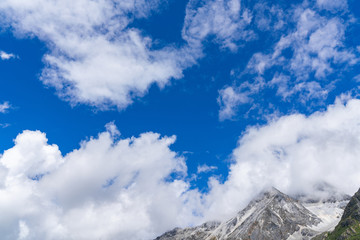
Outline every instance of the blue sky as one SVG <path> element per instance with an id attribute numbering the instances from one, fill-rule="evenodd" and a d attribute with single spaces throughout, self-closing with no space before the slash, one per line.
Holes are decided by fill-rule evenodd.
<path id="1" fill-rule="evenodd" d="M 258 192 L 271 184 L 288 193 L 316 194 L 316 184 L 327 182 L 339 190 L 350 194 L 360 186 L 359 168 L 343 167 L 358 165 L 359 130 L 360 32 L 360 3 L 354 0 L 281 1 L 201 0 L 137 1 L 97 0 L 61 1 L 57 0 L 17 1 L 5 0 L 0 3 L 0 64 L 2 85 L 0 89 L 0 140 L 1 184 L 4 198 L 0 196 L 0 209 L 11 209 L 0 220 L 8 224 L 0 230 L 8 239 L 65 238 L 83 239 L 96 238 L 150 239 L 176 226 L 187 226 L 218 218 L 223 219 L 240 209 Z M 52 219 L 44 232 L 38 228 L 43 219 Z M 92 212 L 81 224 L 75 221 L 86 211 Z M 28 201 L 31 212 L 16 207 Z M 163 201 L 144 190 L 148 189 L 163 197 Z M 132 223 L 142 219 L 141 231 Z M 130 216 L 136 216 L 126 224 L 122 221 Z M 100 227 L 124 225 L 121 229 Z M 35 210 L 46 206 L 45 214 Z M 10 199 L 20 199 L 16 204 Z"/>

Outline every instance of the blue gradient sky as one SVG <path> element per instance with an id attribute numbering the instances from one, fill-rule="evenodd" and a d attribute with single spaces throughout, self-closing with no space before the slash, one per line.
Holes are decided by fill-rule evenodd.
<path id="1" fill-rule="evenodd" d="M 152 1 L 149 11 L 142 4 L 129 10 L 112 9 L 110 16 L 98 25 L 89 23 L 91 31 L 78 34 L 90 42 L 94 40 L 89 36 L 106 37 L 107 44 L 128 48 L 131 44 L 122 39 L 127 31 L 134 30 L 144 42 L 151 41 L 145 48 L 151 63 L 164 56 L 161 69 L 167 69 L 168 54 L 176 63 L 175 70 L 169 70 L 165 77 L 150 76 L 149 84 L 142 91 L 135 83 L 142 80 L 132 76 L 134 70 L 125 67 L 124 73 L 130 76 L 126 86 L 133 86 L 132 104 L 118 101 L 116 91 L 104 101 L 94 97 L 79 100 L 77 93 L 69 94 L 65 91 L 67 84 L 86 93 L 86 87 L 79 87 L 85 80 L 75 76 L 89 73 L 78 67 L 77 63 L 91 61 L 97 53 L 89 43 L 89 49 L 72 55 L 66 33 L 77 34 L 71 26 L 89 26 L 81 21 L 81 14 L 69 23 L 56 15 L 50 22 L 61 30 L 48 31 L 44 22 L 28 21 L 32 13 L 20 9 L 32 8 L 35 13 L 47 20 L 46 10 L 37 11 L 37 6 L 15 6 L 9 1 L 0 4 L 0 50 L 15 57 L 0 60 L 0 104 L 7 102 L 11 107 L 0 115 L 0 153 L 13 147 L 16 136 L 26 130 L 38 130 L 46 134 L 49 144 L 57 144 L 63 156 L 79 148 L 82 141 L 86 141 L 104 131 L 106 123 L 113 122 L 121 133 L 120 139 L 136 137 L 145 132 L 154 132 L 164 136 L 176 135 L 176 141 L 169 149 L 186 158 L 187 174 L 183 180 L 190 184 L 190 188 L 209 193 L 211 189 L 208 185 L 209 177 L 214 177 L 221 183 L 225 183 L 234 160 L 231 154 L 238 146 L 238 140 L 251 129 L 267 126 L 280 118 L 299 113 L 309 116 L 316 112 L 324 112 L 338 99 L 358 99 L 359 94 L 360 32 L 360 2 L 355 0 L 341 1 L 324 0 L 312 1 L 254 1 L 199 1 Z M 109 70 L 98 62 L 89 70 L 91 75 L 104 74 L 98 79 L 94 79 L 98 87 L 113 89 L 124 79 L 114 70 L 125 60 Z M 66 70 L 46 59 L 45 55 L 50 55 L 73 67 L 74 75 L 66 75 Z M 280 41 L 287 39 L 287 45 L 281 49 L 278 56 L 273 55 Z M 44 69 L 54 70 L 60 78 L 52 78 L 43 74 Z M 138 55 L 124 56 L 131 63 L 133 58 L 139 60 Z M 104 65 L 111 65 L 110 56 L 105 55 Z M 130 22 L 123 28 L 117 25 L 126 19 Z M 53 10 L 52 0 L 43 9 Z M 59 5 L 59 16 L 68 10 Z M 207 165 L 209 171 L 201 172 L 198 168 Z M 64 31 L 64 39 L 58 39 L 58 32 Z M 109 27 L 114 18 L 116 31 Z M 259 70 L 262 61 L 266 61 L 264 70 Z M 307 21 L 301 22 L 307 10 Z M 115 83 L 107 80 L 115 76 Z M 78 49 L 86 45 L 79 42 Z M 159 87 L 159 80 L 166 84 Z M 57 89 L 53 86 L 57 84 L 62 85 Z M 118 87 L 122 91 L 126 87 Z M 138 90 L 143 92 L 133 94 Z"/>

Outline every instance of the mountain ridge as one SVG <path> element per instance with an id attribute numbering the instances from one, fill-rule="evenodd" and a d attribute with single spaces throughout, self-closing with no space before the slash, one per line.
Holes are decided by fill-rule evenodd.
<path id="1" fill-rule="evenodd" d="M 239 239 L 246 240 L 256 240 L 260 239 L 264 240 L 277 239 L 303 239 L 301 240 L 311 239 L 324 231 L 328 231 L 336 225 L 342 213 L 342 207 L 347 200 L 341 199 L 331 199 L 327 202 L 323 200 L 316 203 L 310 200 L 309 209 L 303 203 L 296 199 L 287 195 L 273 187 L 258 194 L 244 209 L 240 211 L 232 218 L 223 222 L 214 221 L 205 223 L 199 226 L 181 229 L 176 228 L 156 238 L 156 240 L 193 240 L 197 239 L 208 240 L 226 240 L 224 239 L 235 240 Z M 337 215 L 324 215 L 325 207 L 337 210 Z M 321 217 L 313 213 L 310 209 L 318 213 Z"/>

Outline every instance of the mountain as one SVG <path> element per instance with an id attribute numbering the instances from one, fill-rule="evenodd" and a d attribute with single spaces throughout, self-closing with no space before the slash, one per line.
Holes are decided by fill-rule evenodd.
<path id="1" fill-rule="evenodd" d="M 158 240 L 194 240 L 205 239 L 209 239 L 211 233 L 222 223 L 218 222 L 214 221 L 215 222 L 208 222 L 201 225 L 197 227 L 191 228 L 179 229 L 181 228 L 176 228 L 173 230 L 168 232 L 155 239 Z"/>
<path id="2" fill-rule="evenodd" d="M 353 240 L 360 239 L 360 188 L 350 200 L 345 209 L 342 217 L 340 221 L 331 234 L 325 233 L 316 239 L 323 240 L 346 240 L 344 239 Z"/>
<path id="3" fill-rule="evenodd" d="M 282 193 L 273 187 L 272 189 L 261 194 L 254 200 L 243 210 L 237 214 L 237 216 L 220 225 L 213 233 L 217 238 L 215 239 L 269 239 L 286 239 L 296 231 L 299 230 L 300 225 L 302 226 L 315 225 L 322 221 L 304 207 L 296 200 Z"/>
<path id="4" fill-rule="evenodd" d="M 253 200 L 249 204 L 246 208 L 241 211 L 234 217 L 224 222 L 208 222 L 196 227 L 182 229 L 177 228 L 162 235 L 155 240 L 226 240 L 224 239 L 235 240 L 239 239 L 246 240 L 260 240 L 287 239 L 291 240 L 300 239 L 310 239 L 323 232 L 335 227 L 339 221 L 343 211 L 343 208 L 346 204 L 348 200 L 344 199 L 324 201 L 310 201 L 303 203 L 285 194 L 274 188 L 260 194 Z"/>

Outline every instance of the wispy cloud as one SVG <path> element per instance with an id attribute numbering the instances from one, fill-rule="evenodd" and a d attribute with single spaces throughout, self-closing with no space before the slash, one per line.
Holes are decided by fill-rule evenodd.
<path id="1" fill-rule="evenodd" d="M 254 14 L 254 21 L 258 30 L 263 31 L 277 31 L 284 28 L 285 25 L 286 27 L 286 21 L 287 15 L 284 11 L 279 5 L 271 3 L 270 5 L 267 1 L 263 1 L 256 4 L 255 5 L 253 10 Z"/>
<path id="2" fill-rule="evenodd" d="M 242 104 L 248 103 L 252 100 L 248 96 L 251 95 L 252 90 L 247 91 L 239 91 L 239 89 L 232 87 L 227 87 L 219 91 L 219 96 L 217 100 L 220 107 L 219 114 L 219 120 L 222 121 L 227 119 L 231 119 L 237 114 L 236 110 L 238 106 Z"/>
<path id="3" fill-rule="evenodd" d="M 311 9 L 300 9 L 295 10 L 295 17 L 297 20 L 297 26 L 295 31 L 283 37 L 276 43 L 272 53 L 268 54 L 256 53 L 249 62 L 247 67 L 248 71 L 256 72 L 262 75 L 268 69 L 276 65 L 280 66 L 301 80 L 305 80 L 309 78 L 309 74 L 313 72 L 315 74 L 315 78 L 319 79 L 325 77 L 333 72 L 332 64 L 338 64 L 345 63 L 351 65 L 356 64 L 359 60 L 355 54 L 353 49 L 345 49 L 343 42 L 346 25 L 339 19 L 335 17 L 330 19 L 321 16 Z M 284 56 L 284 50 L 291 50 L 292 54 L 290 58 Z"/>
<path id="4" fill-rule="evenodd" d="M 281 36 L 279 40 L 274 44 L 271 51 L 254 53 L 249 61 L 245 70 L 240 74 L 238 79 L 234 82 L 231 101 L 226 100 L 228 96 L 226 91 L 227 87 L 220 91 L 220 110 L 219 115 L 221 120 L 232 117 L 236 112 L 238 105 L 251 102 L 265 91 L 271 89 L 275 89 L 276 95 L 284 101 L 288 101 L 294 97 L 298 98 L 296 102 L 301 102 L 305 104 L 309 101 L 314 100 L 320 103 L 326 99 L 328 95 L 334 88 L 334 82 L 330 79 L 335 79 L 342 74 L 344 70 L 355 66 L 360 60 L 358 51 L 353 47 L 346 46 L 345 41 L 345 32 L 347 28 L 351 23 L 351 17 L 343 19 L 336 15 L 324 16 L 317 12 L 314 6 L 304 3 L 293 8 L 285 18 L 294 23 L 296 28 L 289 30 L 287 34 Z M 273 10 L 273 15 L 279 15 L 282 17 L 275 17 L 281 26 L 283 26 L 283 12 L 279 10 Z M 322 1 L 322 5 L 330 6 L 332 1 Z M 248 101 L 234 101 L 237 99 L 244 99 L 244 95 Z M 267 22 L 260 18 L 258 27 L 261 27 L 261 22 Z"/>
<path id="5" fill-rule="evenodd" d="M 183 38 L 188 41 L 192 47 L 201 45 L 203 41 L 210 37 L 214 36 L 216 40 L 215 41 L 225 48 L 229 48 L 231 50 L 236 51 L 239 45 L 239 42 L 250 41 L 256 37 L 253 31 L 248 27 L 252 20 L 251 12 L 247 9 L 241 6 L 241 0 L 214 0 L 208 1 L 196 0 L 192 0 L 187 4 L 186 14 L 183 31 Z"/>
<path id="6" fill-rule="evenodd" d="M 3 128 L 7 128 L 8 127 L 12 125 L 8 123 L 0 123 L 0 127 Z"/>
<path id="7" fill-rule="evenodd" d="M 201 165 L 199 165 L 197 169 L 197 172 L 198 174 L 203 173 L 211 172 L 217 169 L 217 167 L 215 166 L 209 166 L 205 164 Z"/>
<path id="8" fill-rule="evenodd" d="M 347 10 L 348 6 L 347 0 L 317 0 L 316 2 L 319 8 L 324 9 L 335 12 Z"/>
<path id="9" fill-rule="evenodd" d="M 11 107 L 12 106 L 8 103 L 10 102 L 5 102 L 1 104 L 0 105 L 0 113 L 6 113 Z"/>

